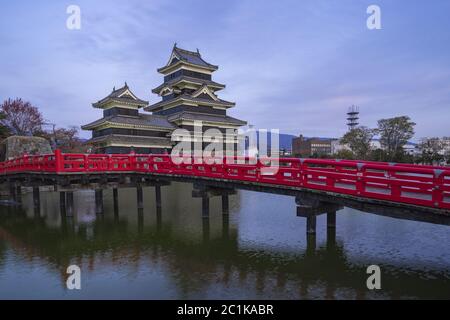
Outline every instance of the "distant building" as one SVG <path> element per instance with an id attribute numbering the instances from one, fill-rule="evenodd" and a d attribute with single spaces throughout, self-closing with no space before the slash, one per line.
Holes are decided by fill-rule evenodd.
<path id="1" fill-rule="evenodd" d="M 419 151 L 416 143 L 411 142 L 407 142 L 403 147 L 403 151 L 404 150 L 406 154 L 413 155 L 415 155 L 419 153 Z M 373 150 L 380 149 L 384 149 L 382 145 L 381 144 L 380 139 L 372 139 L 371 142 L 371 147 Z"/>
<path id="2" fill-rule="evenodd" d="M 308 138 L 301 135 L 292 140 L 292 155 L 295 157 L 305 157 L 316 156 L 331 155 L 333 150 L 332 146 L 334 141 L 338 139 L 326 138 L 314 137 Z"/>
<path id="3" fill-rule="evenodd" d="M 406 154 L 413 155 L 417 155 L 421 152 L 420 151 L 417 144 L 416 143 L 408 142 L 403 146 L 403 148 Z"/>
<path id="4" fill-rule="evenodd" d="M 340 140 L 341 139 L 332 139 L 331 144 L 331 154 L 336 154 L 341 151 L 344 150 L 350 150 L 349 146 L 346 144 L 342 144 Z"/>
<path id="5" fill-rule="evenodd" d="M 139 153 L 158 153 L 169 151 L 175 143 L 172 139 L 172 132 L 178 128 L 188 129 L 190 136 L 185 138 L 193 142 L 200 138 L 193 136 L 194 123 L 201 121 L 203 132 L 211 128 L 217 129 L 224 134 L 228 128 L 235 130 L 247 123 L 227 115 L 227 110 L 235 106 L 235 103 L 220 99 L 216 93 L 225 88 L 225 85 L 212 81 L 211 74 L 219 68 L 203 60 L 198 50 L 194 52 L 178 48 L 174 45 L 171 55 L 166 65 L 158 70 L 164 77 L 164 83 L 151 91 L 162 97 L 161 101 L 149 106 L 148 102 L 137 97 L 127 85 L 119 89 L 114 89 L 108 96 L 92 105 L 103 110 L 103 118 L 83 126 L 82 129 L 92 131 L 92 137 L 88 142 L 96 153 L 128 153 L 132 151 Z M 234 134 L 229 139 L 224 141 L 224 149 L 227 144 L 232 144 L 236 149 L 237 140 Z M 147 114 L 138 112 L 140 108 L 153 113 Z"/>
<path id="6" fill-rule="evenodd" d="M 337 154 L 339 151 L 346 150 L 350 150 L 349 146 L 340 142 L 340 139 L 332 138 L 306 138 L 300 135 L 300 137 L 294 138 L 292 142 L 292 155 L 298 157 L 306 157 L 316 155 L 316 156 Z M 417 144 L 412 142 L 407 142 L 403 147 L 405 152 L 410 155 L 417 155 L 419 151 Z M 379 139 L 371 139 L 370 145 L 372 150 L 383 149 Z M 447 143 L 449 152 L 450 152 L 450 138 Z"/>
<path id="7" fill-rule="evenodd" d="M 450 137 L 443 137 L 442 139 L 443 145 L 443 149 L 441 153 L 443 155 L 450 155 Z"/>
<path id="8" fill-rule="evenodd" d="M 379 149 L 383 149 L 382 147 L 379 139 L 373 139 L 370 141 L 370 145 L 373 150 Z"/>

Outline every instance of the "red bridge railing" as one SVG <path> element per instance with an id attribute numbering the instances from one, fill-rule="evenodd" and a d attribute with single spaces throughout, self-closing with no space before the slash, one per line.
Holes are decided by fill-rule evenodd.
<path id="1" fill-rule="evenodd" d="M 279 158 L 279 167 L 271 168 L 269 159 L 226 158 L 220 163 L 198 163 L 196 158 L 188 158 L 194 163 L 186 163 L 178 164 L 174 163 L 169 155 L 161 155 L 119 154 L 115 155 L 95 154 L 62 154 L 58 149 L 54 154 L 44 155 L 27 155 L 11 160 L 0 162 L 0 174 L 36 172 L 66 174 L 75 173 L 122 172 L 132 172 L 179 175 L 211 178 L 305 188 L 363 197 L 444 209 L 450 209 L 450 167 L 442 167 L 362 161 L 315 159 Z M 210 159 L 204 159 L 204 162 L 212 161 Z"/>

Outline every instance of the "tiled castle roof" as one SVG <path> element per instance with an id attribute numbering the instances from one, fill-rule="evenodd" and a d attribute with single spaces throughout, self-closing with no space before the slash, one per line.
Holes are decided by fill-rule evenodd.
<path id="1" fill-rule="evenodd" d="M 242 126 L 247 124 L 247 122 L 229 116 L 223 115 L 216 115 L 203 113 L 191 112 L 183 111 L 185 112 L 180 112 L 173 115 L 168 116 L 168 121 L 173 122 L 180 120 L 202 121 L 209 122 L 219 123 L 223 123 Z"/>
<path id="2" fill-rule="evenodd" d="M 86 130 L 90 130 L 101 125 L 106 123 L 117 124 L 122 124 L 138 126 L 154 127 L 164 129 L 173 129 L 176 127 L 168 121 L 166 117 L 157 115 L 143 114 L 139 114 L 139 117 L 123 116 L 117 115 L 105 117 L 83 126 L 82 125 L 82 129 Z"/>
<path id="3" fill-rule="evenodd" d="M 149 102 L 138 98 L 132 93 L 128 86 L 126 82 L 124 86 L 118 89 L 114 88 L 112 92 L 106 97 L 102 99 L 97 102 L 92 104 L 95 107 L 100 107 L 106 103 L 111 101 L 128 104 L 135 105 L 142 107 L 143 107 L 147 106 Z"/>
<path id="4" fill-rule="evenodd" d="M 210 80 L 200 79 L 183 75 L 181 75 L 164 83 L 153 89 L 152 88 L 152 92 L 158 94 L 162 88 L 172 86 L 183 81 L 196 83 L 196 84 L 200 85 L 204 85 L 205 84 L 209 86 L 211 86 L 222 89 L 225 88 L 225 85 Z"/>
<path id="5" fill-rule="evenodd" d="M 183 49 L 179 48 L 175 44 L 172 51 L 171 59 L 167 65 L 158 69 L 158 72 L 162 71 L 168 67 L 175 64 L 179 62 L 179 61 L 205 68 L 213 70 L 217 70 L 218 66 L 210 64 L 204 60 L 201 55 L 197 48 L 196 52 Z"/>

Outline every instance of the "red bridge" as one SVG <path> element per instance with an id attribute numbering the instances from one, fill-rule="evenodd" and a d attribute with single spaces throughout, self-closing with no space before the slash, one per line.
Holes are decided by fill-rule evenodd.
<path id="1" fill-rule="evenodd" d="M 270 170 L 270 160 L 264 158 L 256 159 L 230 157 L 223 159 L 222 163 L 195 163 L 196 159 L 192 158 L 192 164 L 175 164 L 169 155 L 151 155 L 131 154 L 127 155 L 85 154 L 63 154 L 57 149 L 54 154 L 25 156 L 0 163 L 0 176 L 4 182 L 16 175 L 51 174 L 59 176 L 103 174 L 126 173 L 144 174 L 149 176 L 186 177 L 202 180 L 215 180 L 227 183 L 229 182 L 255 185 L 265 187 L 287 188 L 302 191 L 320 191 L 337 196 L 344 195 L 361 200 L 374 199 L 384 202 L 438 209 L 447 215 L 450 208 L 450 168 L 433 166 L 361 161 L 287 158 L 280 158 L 278 170 Z"/>

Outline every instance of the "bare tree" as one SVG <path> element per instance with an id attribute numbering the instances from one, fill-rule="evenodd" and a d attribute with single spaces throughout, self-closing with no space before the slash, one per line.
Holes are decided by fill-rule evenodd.
<path id="1" fill-rule="evenodd" d="M 55 139 L 55 147 L 65 152 L 86 152 L 86 146 L 84 146 L 83 142 L 78 135 L 79 131 L 77 126 L 72 126 L 68 128 L 55 128 L 54 130 L 41 132 L 39 135 L 49 140 Z"/>
<path id="2" fill-rule="evenodd" d="M 9 98 L 9 99 L 4 101 L 0 108 L 0 112 L 4 115 L 0 119 L 0 123 L 4 126 L 8 128 L 11 133 L 15 135 L 32 135 L 41 130 L 41 127 L 44 121 L 43 117 L 37 107 L 33 106 L 30 102 L 26 102 L 19 98 L 13 100 Z"/>
<path id="3" fill-rule="evenodd" d="M 444 160 L 444 144 L 443 140 L 438 137 L 433 137 L 431 138 L 422 138 L 418 146 L 421 152 L 422 162 L 430 164 Z"/>

